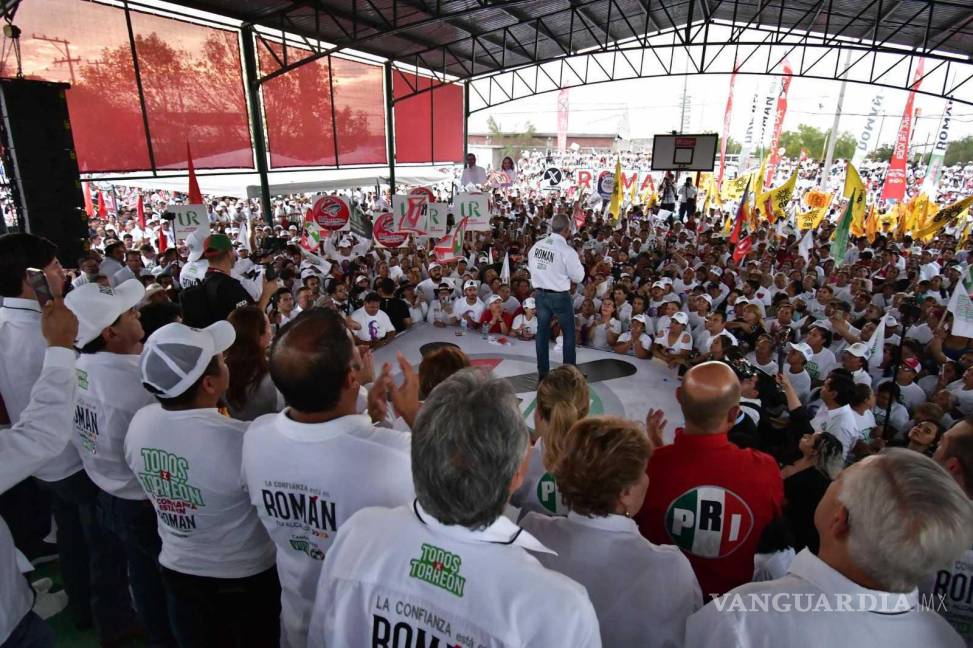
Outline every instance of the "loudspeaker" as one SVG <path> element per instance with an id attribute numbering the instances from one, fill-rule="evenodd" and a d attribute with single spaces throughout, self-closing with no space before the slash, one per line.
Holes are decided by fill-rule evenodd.
<path id="1" fill-rule="evenodd" d="M 84 209 L 84 201 L 66 99 L 67 84 L 23 79 L 0 79 L 0 136 L 3 146 L 3 162 L 16 208 L 20 230 L 47 238 L 58 246 L 58 256 L 64 266 L 76 268 L 78 258 L 89 249 L 87 218 Z"/>

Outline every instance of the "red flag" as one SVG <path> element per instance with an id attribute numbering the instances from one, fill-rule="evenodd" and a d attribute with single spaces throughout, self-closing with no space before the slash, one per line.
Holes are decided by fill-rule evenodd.
<path id="1" fill-rule="evenodd" d="M 165 233 L 165 223 L 169 221 L 163 221 L 163 223 L 160 227 L 159 232 L 159 237 L 158 252 L 161 253 L 167 250 L 168 244 L 167 239 Z"/>
<path id="2" fill-rule="evenodd" d="M 573 218 L 577 229 L 579 230 L 584 226 L 585 222 L 585 216 L 584 211 L 581 206 L 581 201 L 579 198 L 575 203 L 573 211 Z"/>
<path id="3" fill-rule="evenodd" d="M 724 175 L 725 167 L 726 150 L 732 112 L 733 95 L 735 80 L 737 72 L 737 67 L 735 64 L 731 76 L 728 96 L 725 109 L 723 125 L 723 131 L 720 144 L 720 163 L 717 181 L 717 187 L 721 188 Z"/>
<path id="4" fill-rule="evenodd" d="M 195 174 L 194 166 L 189 144 L 187 141 L 187 165 L 189 181 L 188 194 L 188 204 L 203 204 L 203 200 Z"/>
<path id="5" fill-rule="evenodd" d="M 749 254 L 752 248 L 752 235 L 748 235 L 736 244 L 732 257 L 734 263 L 737 264 Z"/>
<path id="6" fill-rule="evenodd" d="M 95 210 L 93 205 L 90 187 L 90 184 L 86 182 L 84 185 L 84 208 L 85 212 L 89 218 L 95 214 Z"/>
<path id="7" fill-rule="evenodd" d="M 103 219 L 107 217 L 107 207 L 106 202 L 100 189 L 97 194 L 98 202 L 98 216 Z"/>
<path id="8" fill-rule="evenodd" d="M 880 198 L 884 200 L 893 199 L 899 202 L 904 201 L 906 184 L 906 169 L 912 122 L 912 117 L 915 94 L 921 82 L 924 68 L 924 59 L 920 58 L 902 118 L 893 153 L 886 174 Z"/>
<path id="9" fill-rule="evenodd" d="M 437 261 L 444 262 L 449 262 L 458 260 L 462 256 L 463 248 L 463 241 L 466 230 L 467 218 L 463 218 L 457 225 L 453 231 L 435 244 L 434 251 Z"/>
<path id="10" fill-rule="evenodd" d="M 733 229 L 730 238 L 730 242 L 736 244 L 742 232 L 743 225 L 749 217 L 749 193 L 750 181 L 748 180 L 745 190 L 740 202 Z"/>
<path id="11" fill-rule="evenodd" d="M 138 196 L 136 205 L 139 227 L 141 229 L 144 231 L 146 227 L 146 222 L 144 210 L 143 199 L 141 192 Z"/>
<path id="12" fill-rule="evenodd" d="M 768 165 L 766 178 L 762 179 L 763 183 L 763 189 L 769 188 L 773 181 L 780 158 L 778 151 L 783 123 L 787 107 L 787 94 L 792 77 L 792 69 L 788 61 L 784 60 L 784 74 L 782 84 L 782 90 L 777 102 L 776 117 L 770 151 L 770 157 Z"/>

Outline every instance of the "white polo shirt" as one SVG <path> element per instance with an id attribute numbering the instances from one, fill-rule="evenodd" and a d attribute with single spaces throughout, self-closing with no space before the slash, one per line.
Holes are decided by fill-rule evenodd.
<path id="1" fill-rule="evenodd" d="M 530 552 L 551 553 L 543 544 L 502 516 L 480 532 L 438 522 L 417 503 L 393 509 L 370 508 L 357 513 L 342 529 L 324 565 L 317 588 L 308 639 L 310 648 L 357 648 L 361 646 L 421 646 L 558 647 L 585 648 L 601 646 L 597 617 L 583 586 L 542 566 Z"/>
<path id="2" fill-rule="evenodd" d="M 787 575 L 780 579 L 743 585 L 720 598 L 724 611 L 717 609 L 717 601 L 710 602 L 687 621 L 686 648 L 739 648 L 743 646 L 786 646 L 790 648 L 818 648 L 822 646 L 880 646 L 884 648 L 914 648 L 918 647 L 963 648 L 964 642 L 948 624 L 934 612 L 919 607 L 917 590 L 902 594 L 897 594 L 866 589 L 845 577 L 805 548 L 793 561 Z M 751 594 L 769 600 L 769 610 L 741 611 L 739 606 L 750 605 Z M 857 611 L 839 608 L 844 600 Z M 820 606 L 818 611 L 804 611 L 810 603 L 811 607 Z M 791 608 L 773 609 L 789 603 Z"/>
<path id="3" fill-rule="evenodd" d="M 666 648 L 683 645 L 686 619 L 703 605 L 702 593 L 690 563 L 676 546 L 654 544 L 643 538 L 634 520 L 620 515 L 588 517 L 569 512 L 566 518 L 554 518 L 531 513 L 521 520 L 521 526 L 557 554 L 537 553 L 536 558 L 545 566 L 567 576 L 585 587 L 597 613 L 603 646 L 640 646 L 648 648 Z"/>
<path id="4" fill-rule="evenodd" d="M 12 424 L 17 423 L 30 401 L 31 391 L 41 373 L 44 363 L 47 346 L 41 332 L 41 309 L 36 299 L 3 298 L 3 303 L 0 307 L 0 393 Z M 33 474 L 41 480 L 51 482 L 66 478 L 82 468 L 80 459 L 76 450 L 69 444 L 57 454 L 38 465 Z"/>
<path id="5" fill-rule="evenodd" d="M 138 410 L 155 402 L 155 398 L 142 386 L 139 365 L 140 355 L 100 352 L 93 354 L 81 354 L 77 363 L 78 388 L 75 397 L 72 441 L 88 475 L 97 486 L 111 495 L 128 500 L 148 499 L 126 459 L 124 444 L 131 420 Z"/>
<path id="6" fill-rule="evenodd" d="M 859 438 L 859 423 L 850 405 L 846 405 L 830 410 L 823 404 L 811 423 L 813 429 L 817 432 L 828 432 L 835 436 L 842 444 L 844 451 L 844 456 L 847 457 Z"/>
<path id="7" fill-rule="evenodd" d="M 552 233 L 535 244 L 528 253 L 527 257 L 532 286 L 536 288 L 554 291 L 569 291 L 571 281 L 579 285 L 584 278 L 585 272 L 577 253 L 560 234 Z"/>
<path id="8" fill-rule="evenodd" d="M 937 612 L 942 615 L 965 640 L 967 648 L 973 645 L 973 583 L 973 548 L 966 551 L 948 566 L 936 572 L 933 578 L 919 586 L 919 591 L 923 594 L 933 594 L 938 607 Z"/>
<path id="9" fill-rule="evenodd" d="M 124 441 L 125 459 L 156 510 L 162 547 L 158 562 L 169 569 L 189 575 L 217 578 L 243 578 L 258 574 L 270 568 L 275 563 L 275 548 L 259 519 L 244 488 L 240 473 L 244 432 L 249 424 L 221 415 L 216 408 L 167 411 L 157 403 L 140 409 L 133 418 Z"/>
<path id="10" fill-rule="evenodd" d="M 364 307 L 362 307 L 353 312 L 351 316 L 353 320 L 360 324 L 361 328 L 354 333 L 359 340 L 366 342 L 374 342 L 382 339 L 390 332 L 394 332 L 395 329 L 390 319 L 386 313 L 380 309 L 373 315 L 369 315 L 366 311 Z"/>
<path id="11" fill-rule="evenodd" d="M 412 501 L 414 497 L 411 469 L 410 434 L 373 426 L 367 416 L 352 415 L 317 424 L 301 424 L 289 418 L 286 411 L 257 418 L 247 430 L 244 437 L 242 477 L 258 515 L 276 545 L 278 572 L 282 589 L 282 632 L 285 646 L 304 646 L 315 588 L 322 563 L 334 540 L 335 532 L 357 511 L 368 506 L 394 506 Z"/>
<path id="12" fill-rule="evenodd" d="M 43 356 L 41 370 L 32 391 L 33 398 L 20 412 L 19 420 L 11 427 L 0 430 L 0 493 L 4 492 L 29 476 L 70 444 L 71 415 L 75 384 L 75 354 L 70 350 L 62 348 L 49 348 Z M 5 522 L 0 517 L 0 644 L 6 641 L 24 616 L 31 610 L 35 594 L 21 573 L 12 536 Z"/>

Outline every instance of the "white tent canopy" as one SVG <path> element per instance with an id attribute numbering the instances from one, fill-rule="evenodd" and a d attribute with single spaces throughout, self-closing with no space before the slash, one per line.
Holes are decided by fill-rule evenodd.
<path id="1" fill-rule="evenodd" d="M 268 173 L 271 196 L 299 193 L 313 193 L 361 187 L 373 187 L 377 184 L 389 185 L 387 167 L 296 171 L 278 171 Z M 255 172 L 196 175 L 202 193 L 221 197 L 256 198 L 260 196 L 260 186 L 259 175 Z M 396 167 L 396 184 L 424 186 L 451 180 L 450 165 Z M 148 189 L 175 191 L 185 193 L 188 188 L 187 176 L 183 174 L 152 177 L 135 177 L 115 176 L 103 180 L 117 185 Z M 92 181 L 99 182 L 100 178 L 94 177 Z"/>

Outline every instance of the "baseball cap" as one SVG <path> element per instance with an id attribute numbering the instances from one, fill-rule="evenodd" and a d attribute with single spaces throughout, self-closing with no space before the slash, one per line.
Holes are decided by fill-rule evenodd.
<path id="1" fill-rule="evenodd" d="M 633 316 L 632 319 L 641 322 L 643 325 L 648 326 L 648 319 L 645 315 L 640 313 Z"/>
<path id="2" fill-rule="evenodd" d="M 113 288 L 94 283 L 85 284 L 68 293 L 65 298 L 65 305 L 74 313 L 78 320 L 78 331 L 75 343 L 77 347 L 83 347 L 99 336 L 104 329 L 108 327 L 127 311 L 139 304 L 145 294 L 145 288 L 138 279 L 130 279 Z"/>
<path id="3" fill-rule="evenodd" d="M 531 297 L 524 299 L 523 306 L 526 310 L 526 308 L 535 309 L 536 307 L 536 303 L 534 298 Z"/>
<path id="4" fill-rule="evenodd" d="M 679 323 L 685 326 L 688 324 L 688 317 L 686 313 L 679 311 L 681 312 L 677 312 L 671 316 L 671 320 Z"/>
<path id="5" fill-rule="evenodd" d="M 902 367 L 910 370 L 916 373 L 922 372 L 922 367 L 920 362 L 914 357 L 903 359 L 902 363 Z"/>
<path id="6" fill-rule="evenodd" d="M 897 327 L 899 324 L 895 317 L 891 315 L 886 315 L 884 320 L 886 327 Z"/>
<path id="7" fill-rule="evenodd" d="M 215 256 L 231 250 L 233 248 L 231 239 L 227 236 L 223 234 L 213 234 L 206 238 L 203 244 L 203 251 L 202 256 L 207 258 Z"/>
<path id="8" fill-rule="evenodd" d="M 438 291 L 442 291 L 444 290 L 448 291 L 452 291 L 453 289 L 452 285 L 448 282 L 444 281 L 439 284 L 439 285 L 437 289 Z"/>
<path id="9" fill-rule="evenodd" d="M 810 361 L 813 356 L 813 351 L 807 343 L 801 342 L 799 343 L 788 343 L 788 347 L 800 353 L 804 356 L 806 360 Z"/>
<path id="10" fill-rule="evenodd" d="M 339 241 L 338 246 L 339 248 L 344 247 L 352 247 L 352 241 L 347 238 L 343 238 Z"/>
<path id="11" fill-rule="evenodd" d="M 819 328 L 830 332 L 833 331 L 831 324 L 828 320 L 818 320 L 811 324 L 811 328 Z"/>
<path id="12" fill-rule="evenodd" d="M 164 398 L 174 398 L 183 394 L 202 376 L 213 357 L 229 348 L 234 342 L 236 334 L 232 325 L 224 319 L 203 329 L 195 329 L 180 323 L 171 323 L 155 331 L 147 340 L 140 359 L 141 380 L 154 393 Z"/>
<path id="13" fill-rule="evenodd" d="M 844 350 L 854 356 L 860 358 L 867 358 L 869 354 L 869 347 L 867 344 L 860 342 L 851 345 Z"/>
<path id="14" fill-rule="evenodd" d="M 437 268 L 441 268 L 440 264 L 434 262 L 434 263 L 429 264 L 428 269 L 430 271 Z"/>
<path id="15" fill-rule="evenodd" d="M 707 294 L 704 293 L 697 296 L 698 299 L 702 299 L 706 301 L 711 307 L 713 302 L 713 301 L 712 297 Z"/>
<path id="16" fill-rule="evenodd" d="M 205 248 L 201 231 L 197 230 L 192 232 L 186 237 L 185 244 L 189 251 L 188 258 L 190 262 L 198 261 L 201 257 Z"/>
<path id="17" fill-rule="evenodd" d="M 502 302 L 502 298 L 498 295 L 494 294 L 488 300 L 487 304 L 490 305 L 490 304 Z"/>
<path id="18" fill-rule="evenodd" d="M 144 295 L 143 300 L 147 301 L 154 295 L 160 292 L 164 292 L 165 288 L 161 285 L 157 283 L 153 283 L 146 286 Z"/>
<path id="19" fill-rule="evenodd" d="M 478 288 L 479 283 L 473 280 L 469 280 L 464 283 L 463 287 L 464 291 L 469 288 L 474 288 L 474 289 Z"/>

